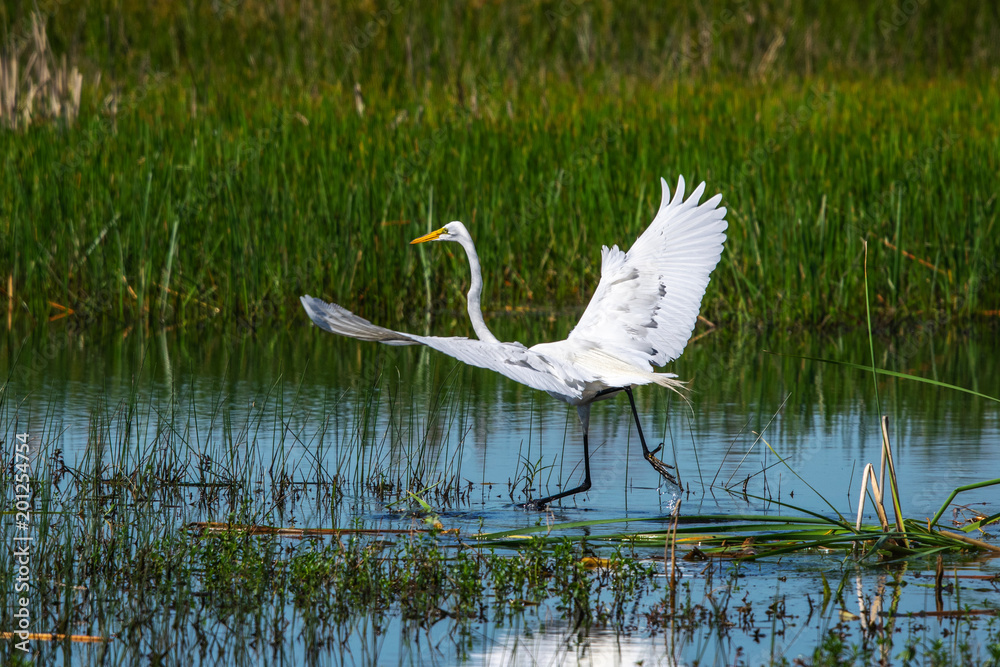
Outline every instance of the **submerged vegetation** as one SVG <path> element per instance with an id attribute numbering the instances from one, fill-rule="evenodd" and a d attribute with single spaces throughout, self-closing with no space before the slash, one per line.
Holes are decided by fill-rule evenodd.
<path id="1" fill-rule="evenodd" d="M 980 5 L 797 7 L 768 2 L 711 2 L 692 7 L 579 2 L 445 3 L 432 9 L 400 2 L 354 8 L 299 2 L 280 11 L 249 1 L 196 4 L 155 13 L 125 2 L 109 14 L 57 4 L 46 18 L 53 52 L 74 56 L 85 76 L 79 120 L 71 126 L 40 120 L 22 131 L 0 131 L 4 196 L 0 211 L 0 263 L 9 316 L 29 323 L 67 316 L 77 324 L 176 326 L 213 321 L 268 325 L 299 321 L 298 294 L 325 295 L 389 326 L 422 320 L 425 309 L 461 311 L 467 279 L 462 262 L 416 252 L 405 241 L 455 218 L 470 225 L 487 268 L 485 308 L 561 312 L 585 305 L 599 278 L 599 245 L 631 245 L 659 204 L 659 177 L 687 176 L 725 194 L 731 237 L 703 305 L 706 318 L 732 325 L 856 325 L 862 291 L 860 238 L 870 240 L 876 313 L 888 325 L 997 317 L 1000 279 L 996 186 L 1000 101 L 994 94 L 999 17 Z M 14 3 L 1 15 L 13 44 L 31 20 L 31 6 Z"/>
<path id="2" fill-rule="evenodd" d="M 1000 646 L 994 528 L 998 517 L 973 510 L 970 519 L 935 511 L 978 499 L 938 489 L 933 521 L 907 515 L 904 533 L 843 518 L 840 501 L 826 507 L 799 495 L 772 497 L 767 476 L 712 485 L 715 492 L 743 498 L 747 513 L 714 515 L 675 507 L 675 513 L 569 520 L 513 510 L 523 482 L 463 468 L 464 426 L 468 389 L 434 378 L 430 408 L 410 404 L 401 381 L 377 370 L 366 385 L 311 402 L 304 387 L 271 386 L 242 406 L 243 393 L 219 384 L 216 396 L 195 401 L 196 386 L 159 387 L 164 359 L 139 359 L 141 372 L 119 402 L 99 398 L 82 435 L 51 413 L 26 415 L 7 387 L 0 395 L 0 423 L 7 442 L 28 423 L 34 434 L 32 488 L 37 536 L 32 556 L 31 615 L 36 619 L 35 660 L 92 664 L 161 660 L 211 664 L 250 664 L 270 660 L 341 664 L 499 659 L 543 641 L 565 643 L 571 662 L 605 650 L 605 638 L 614 636 L 622 663 L 636 646 L 647 646 L 640 658 L 656 665 L 672 656 L 733 664 L 868 664 L 879 659 L 901 664 L 995 664 Z M 15 565 L 10 550 L 0 552 L 0 624 L 13 627 Z M 185 373 L 182 349 L 172 344 L 178 357 L 171 373 Z M 0 531 L 9 544 L 17 526 L 5 520 Z M 4 505 L 14 507 L 14 485 L 6 484 Z M 801 473 L 807 492 L 816 467 L 808 466 Z M 16 661 L 20 655 L 6 642 L 1 657 Z M 495 530 L 498 504 L 505 524 L 518 527 Z M 774 451 L 775 465 L 788 469 L 792 464 Z"/>
<path id="3" fill-rule="evenodd" d="M 70 660 L 75 664 L 181 659 L 202 664 L 246 664 L 273 659 L 381 664 L 385 637 L 399 635 L 399 655 L 468 660 L 510 642 L 516 648 L 520 629 L 556 617 L 567 636 L 600 638 L 602 632 L 652 641 L 650 656 L 696 655 L 737 664 L 793 664 L 785 643 L 805 631 L 819 638 L 807 664 L 865 664 L 888 657 L 923 664 L 994 664 L 1000 654 L 996 575 L 977 575 L 968 565 L 1000 548 L 971 538 L 999 518 L 981 516 L 954 530 L 908 520 L 905 534 L 863 526 L 770 500 L 789 515 L 674 515 L 552 523 L 548 521 L 501 532 L 466 531 L 461 509 L 477 489 L 431 492 L 453 484 L 453 461 L 436 467 L 444 476 L 431 485 L 416 467 L 391 490 L 371 486 L 386 470 L 353 467 L 353 462 L 379 452 L 382 428 L 374 413 L 360 414 L 344 447 L 354 452 L 325 458 L 316 424 L 288 434 L 294 440 L 315 441 L 313 458 L 278 447 L 268 452 L 253 437 L 273 419 L 294 424 L 296 408 L 275 397 L 239 418 L 228 408 L 213 417 L 178 405 L 159 406 L 153 389 L 136 385 L 128 400 L 93 411 L 82 459 L 69 465 L 53 446 L 37 441 L 32 479 L 37 537 L 32 553 L 32 615 L 49 634 L 34 636 L 35 660 Z M 378 378 L 360 403 L 389 411 L 392 450 L 407 450 L 404 407 L 375 407 L 387 381 Z M 807 619 L 800 614 L 802 589 L 786 582 L 790 572 L 807 566 L 801 559 L 825 561 L 825 574 L 809 597 Z M 9 551 L 0 552 L 0 624 L 14 628 L 12 592 L 17 571 Z M 359 502 L 382 493 L 392 517 L 382 525 L 352 521 Z M 905 587 L 927 586 L 937 599 L 936 611 L 913 606 Z M 6 437 L 17 430 L 17 410 L 0 395 L 0 413 Z M 16 525 L 5 520 L 0 531 L 10 544 Z M 2 656 L 16 664 L 19 654 L 6 642 Z M 5 505 L 13 506 L 13 485 L 5 485 Z M 753 593 L 763 583 L 774 591 Z"/>

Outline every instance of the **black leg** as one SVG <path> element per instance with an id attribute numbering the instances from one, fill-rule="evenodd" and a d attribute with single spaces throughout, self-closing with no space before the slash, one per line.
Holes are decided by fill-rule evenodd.
<path id="1" fill-rule="evenodd" d="M 654 455 L 659 452 L 663 445 L 658 446 L 655 450 L 650 451 L 647 447 L 638 417 L 637 410 L 632 392 L 630 387 L 625 387 L 624 390 L 628 396 L 641 444 L 644 458 L 649 462 L 652 467 L 666 479 L 677 486 L 679 484 L 670 471 L 673 467 L 664 463 Z"/>
<path id="2" fill-rule="evenodd" d="M 587 491 L 591 488 L 591 478 L 589 462 L 589 449 L 587 429 L 585 427 L 583 436 L 584 444 L 585 480 L 581 485 L 575 488 L 556 494 L 539 499 L 529 501 L 520 506 L 526 509 L 530 509 L 539 510 L 543 509 L 551 502 L 568 496 Z"/>

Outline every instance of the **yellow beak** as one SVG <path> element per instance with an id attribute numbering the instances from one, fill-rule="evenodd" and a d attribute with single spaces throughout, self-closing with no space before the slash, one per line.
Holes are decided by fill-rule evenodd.
<path id="1" fill-rule="evenodd" d="M 410 242 L 411 245 L 435 240 L 445 232 L 445 228 L 442 228 L 415 239 Z"/>

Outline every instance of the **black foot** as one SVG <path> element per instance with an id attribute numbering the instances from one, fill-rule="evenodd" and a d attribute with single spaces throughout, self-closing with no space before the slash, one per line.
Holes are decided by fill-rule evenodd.
<path id="1" fill-rule="evenodd" d="M 652 452 L 648 451 L 644 452 L 644 457 L 656 471 L 668 481 L 675 485 L 679 485 L 677 480 L 669 470 L 673 470 L 673 466 L 666 464 L 656 457 L 654 454 L 662 448 L 662 445 Z"/>
<path id="2" fill-rule="evenodd" d="M 547 505 L 553 501 L 582 492 L 588 491 L 591 487 L 591 483 L 589 477 L 589 465 L 587 478 L 583 484 L 573 489 L 560 493 L 534 500 L 531 500 L 518 506 L 526 510 L 542 510 L 546 509 Z"/>
<path id="3" fill-rule="evenodd" d="M 541 511 L 547 509 L 547 504 L 543 502 L 537 501 L 529 501 L 515 506 L 521 509 L 528 511 Z"/>

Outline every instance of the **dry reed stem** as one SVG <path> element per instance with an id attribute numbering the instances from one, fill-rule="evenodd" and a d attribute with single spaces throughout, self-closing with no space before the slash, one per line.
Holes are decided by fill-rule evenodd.
<path id="1" fill-rule="evenodd" d="M 888 532 L 890 528 L 888 517 L 884 504 L 885 480 L 885 474 L 887 463 L 889 471 L 891 489 L 895 491 L 892 496 L 897 532 L 905 534 L 905 529 L 898 500 L 898 488 L 888 431 L 888 417 L 884 415 L 881 419 L 882 441 L 879 481 L 875 481 L 875 472 L 872 463 L 867 463 L 863 471 L 861 491 L 855 529 L 860 532 L 867 487 L 870 481 L 874 497 L 873 502 L 883 530 Z M 895 542 L 901 542 L 902 547 L 909 548 L 908 540 L 904 537 L 901 541 L 891 540 Z"/>
<path id="2" fill-rule="evenodd" d="M 874 506 L 883 530 L 888 532 L 889 528 L 888 518 L 885 511 L 883 500 L 883 489 L 875 478 L 874 466 L 868 462 L 863 470 L 862 483 L 856 525 L 856 530 L 860 531 L 867 487 L 870 481 L 872 489 Z"/>
<path id="3" fill-rule="evenodd" d="M 893 495 L 893 505 L 896 521 L 896 526 L 898 531 L 905 534 L 904 526 L 898 499 L 898 484 L 895 471 L 888 431 L 888 416 L 883 416 L 881 420 L 881 427 L 883 439 L 883 444 L 889 471 L 891 488 L 897 492 Z M 906 541 L 904 537 L 904 546 Z"/>
<path id="4" fill-rule="evenodd" d="M 940 530 L 939 534 L 943 535 L 981 549 L 1000 554 L 1000 547 L 976 539 L 963 534 L 955 533 L 950 531 Z"/>
<path id="5" fill-rule="evenodd" d="M 887 247 L 895 251 L 899 252 L 904 256 L 919 263 L 924 266 L 933 270 L 936 272 L 945 274 L 951 282 L 952 276 L 951 270 L 944 270 L 940 269 L 935 265 L 926 260 L 917 257 L 911 253 L 900 249 L 891 243 L 886 239 L 883 238 L 883 244 Z"/>
<path id="6" fill-rule="evenodd" d="M 19 51 L 12 42 L 6 54 L 0 54 L 0 124 L 12 129 L 25 128 L 36 118 L 62 119 L 68 124 L 74 123 L 79 113 L 83 77 L 75 66 L 70 67 L 64 54 L 57 59 L 51 51 L 43 18 L 35 12 L 32 16 L 31 38 L 26 49 L 26 60 L 22 71 L 19 67 Z M 35 106 L 36 100 L 38 104 L 37 116 Z"/>

